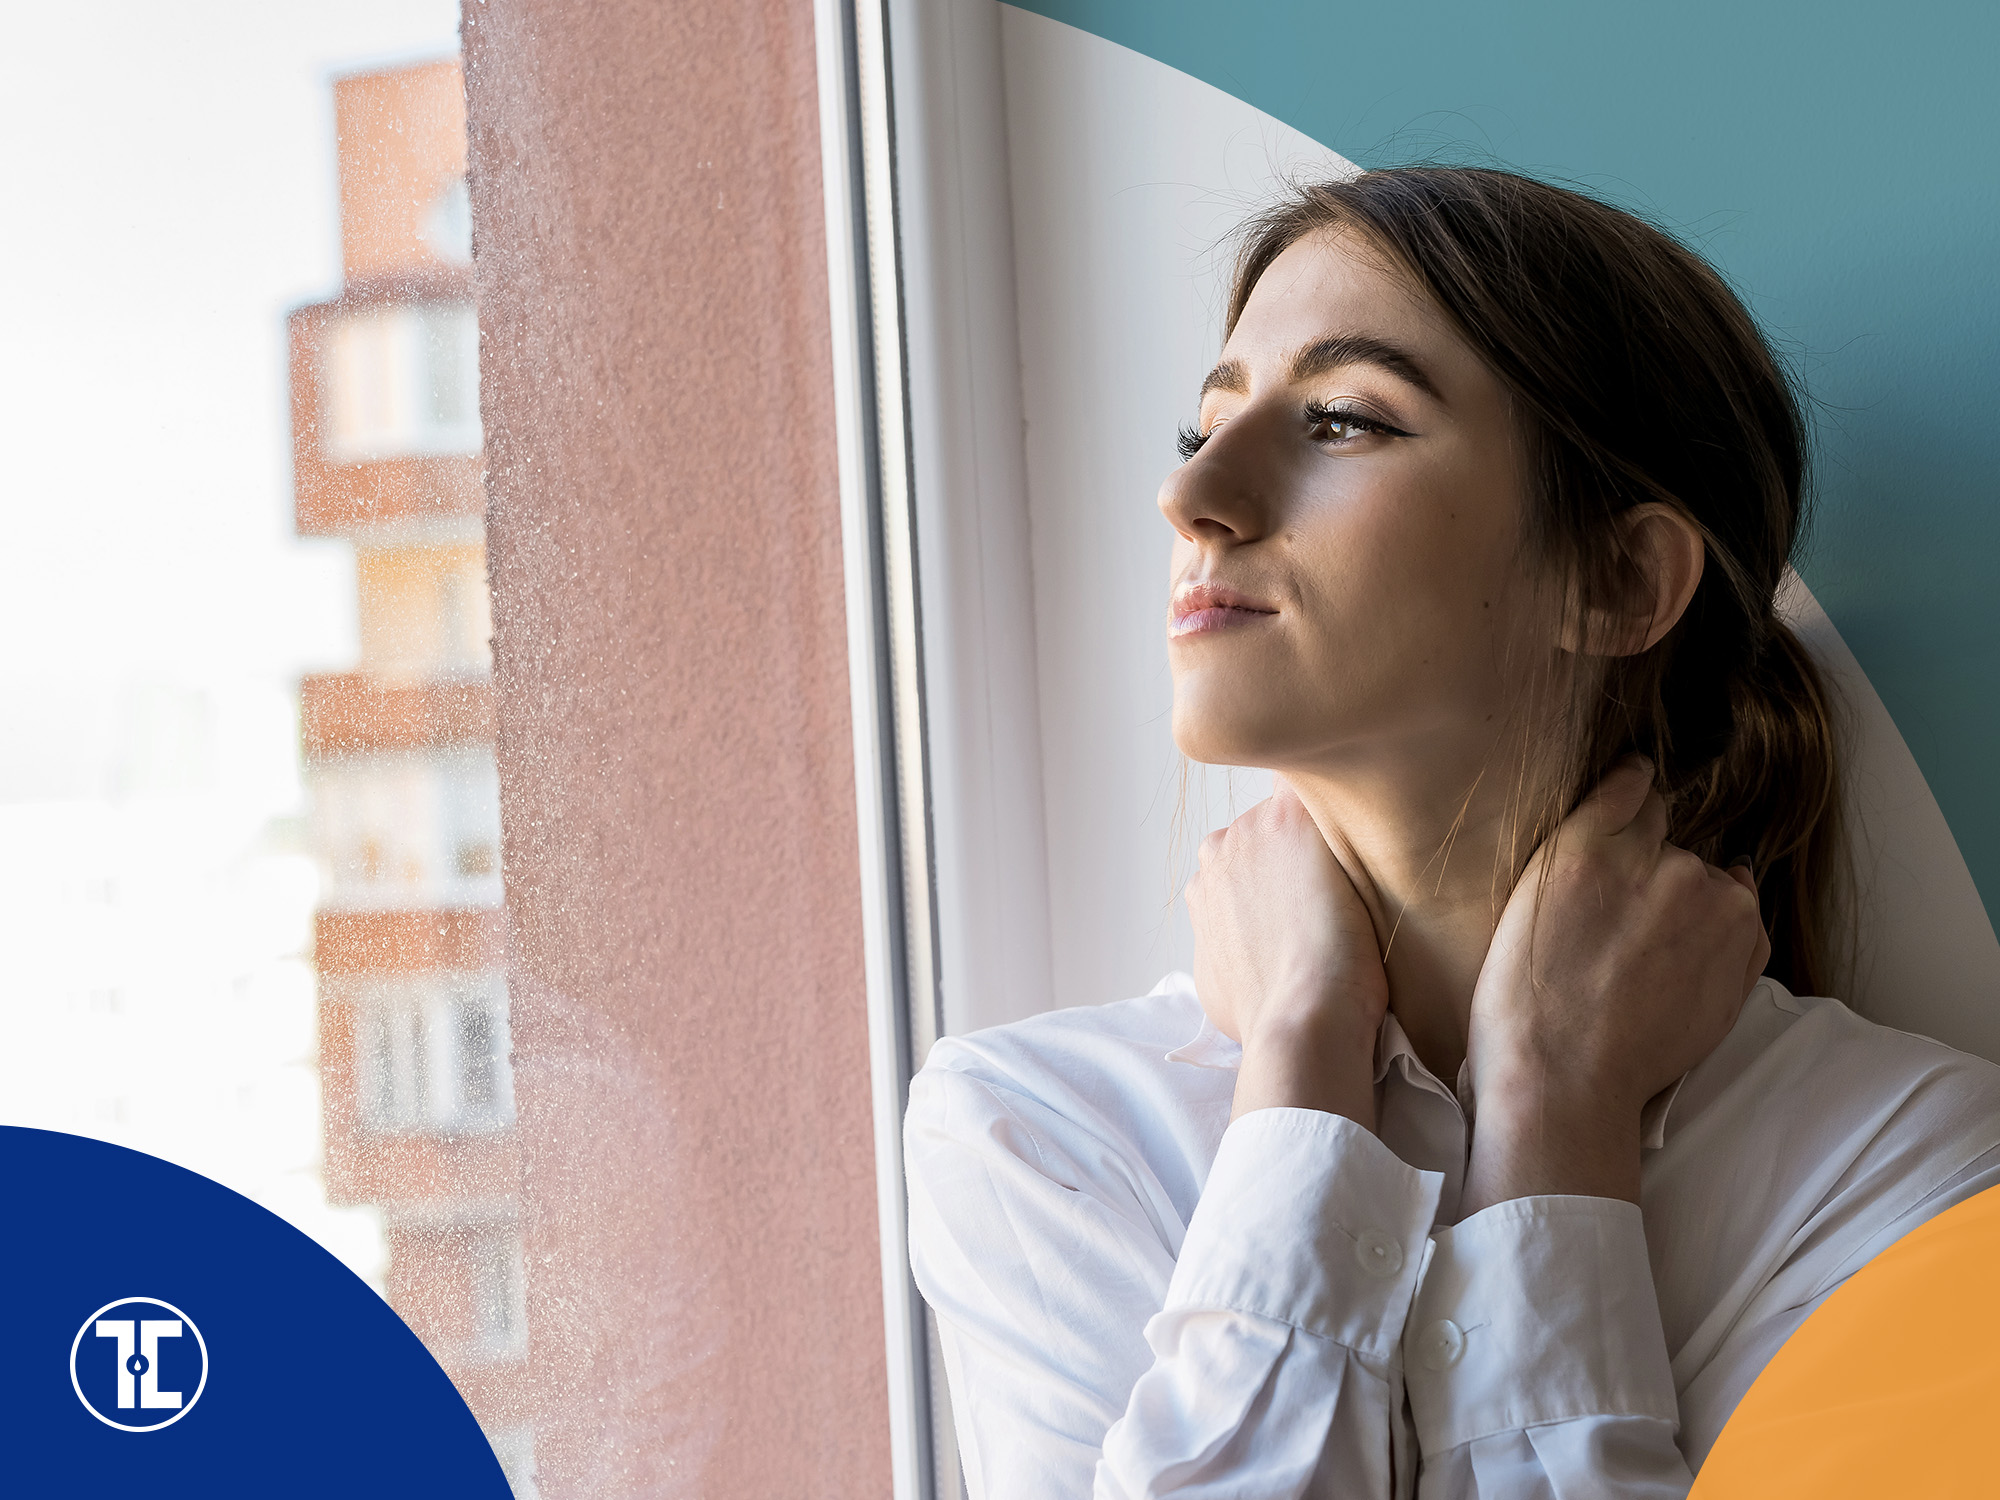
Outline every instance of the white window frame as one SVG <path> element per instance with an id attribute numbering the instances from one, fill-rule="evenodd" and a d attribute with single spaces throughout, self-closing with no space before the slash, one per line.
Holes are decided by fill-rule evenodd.
<path id="1" fill-rule="evenodd" d="M 983 0 L 816 0 L 822 143 L 878 1178 L 894 1487 L 898 1500 L 940 1500 L 963 1492 L 936 1334 L 910 1276 L 900 1127 L 910 1079 L 937 1037 L 1019 1012 L 1040 1009 L 1049 988 L 1049 937 L 1024 448 L 1006 163 L 999 8 Z"/>

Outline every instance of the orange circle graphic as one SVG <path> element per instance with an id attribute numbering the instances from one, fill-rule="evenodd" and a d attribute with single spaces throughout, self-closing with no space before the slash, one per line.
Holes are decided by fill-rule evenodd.
<path id="1" fill-rule="evenodd" d="M 1700 1471 L 1690 1500 L 1781 1500 L 1794 1496 L 1821 1500 L 1921 1496 L 1929 1500 L 2000 1495 L 2000 1457 L 1991 1426 L 2000 1410 L 2000 1187 L 1954 1207 L 1905 1236 L 1851 1277 L 1789 1339 L 1747 1392 Z"/>

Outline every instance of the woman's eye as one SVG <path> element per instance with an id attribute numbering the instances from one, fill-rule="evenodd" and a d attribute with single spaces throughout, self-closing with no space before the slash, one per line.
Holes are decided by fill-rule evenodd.
<path id="1" fill-rule="evenodd" d="M 1411 436 L 1408 432 L 1351 409 L 1326 407 L 1318 403 L 1308 402 L 1304 411 L 1311 439 L 1316 442 L 1347 442 L 1371 433 L 1394 437 Z M 1189 461 L 1202 449 L 1223 419 L 1219 419 L 1205 432 L 1192 425 L 1183 425 L 1178 429 L 1177 446 L 1181 461 Z"/>
<path id="2" fill-rule="evenodd" d="M 1313 440 L 1319 442 L 1346 442 L 1370 432 L 1394 436 L 1409 436 L 1406 432 L 1350 409 L 1326 407 L 1317 403 L 1306 403 L 1305 415 Z"/>

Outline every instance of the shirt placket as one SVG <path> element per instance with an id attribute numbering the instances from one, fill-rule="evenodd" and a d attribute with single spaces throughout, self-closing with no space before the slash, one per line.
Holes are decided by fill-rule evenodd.
<path id="1" fill-rule="evenodd" d="M 1405 1043 L 1391 1046 L 1377 1083 L 1377 1133 L 1382 1142 L 1402 1160 L 1418 1170 L 1438 1172 L 1445 1178 L 1438 1204 L 1438 1227 L 1457 1222 L 1468 1164 L 1470 1133 L 1470 1114 L 1458 1095 L 1427 1070 Z"/>

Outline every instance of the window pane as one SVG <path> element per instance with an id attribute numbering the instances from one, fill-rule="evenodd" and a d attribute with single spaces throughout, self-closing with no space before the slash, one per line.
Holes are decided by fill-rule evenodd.
<path id="1" fill-rule="evenodd" d="M 465 5 L 467 44 L 486 47 L 484 97 L 562 103 L 515 167 L 574 161 L 616 201 L 496 205 L 497 156 L 469 174 L 453 0 L 304 0 L 291 6 L 38 7 L 18 15 L 0 71 L 17 233 L 0 238 L 12 287 L 0 427 L 19 504 L 0 563 L 0 625 L 9 643 L 0 751 L 0 1120 L 92 1133 L 182 1162 L 281 1211 L 376 1284 L 461 1389 L 520 1494 L 886 1493 L 878 1218 L 834 428 L 827 408 L 825 226 L 812 9 L 636 6 L 542 16 L 572 63 L 534 79 L 531 6 Z M 509 725 L 531 720 L 530 749 L 497 763 L 482 426 L 501 396 L 494 356 L 513 360 L 510 472 L 506 633 Z M 554 418 L 589 459 L 559 484 L 530 431 Z M 710 384 L 719 423 L 667 398 L 659 378 Z M 480 210 L 482 306 L 475 310 L 468 181 Z M 603 299 L 581 244 L 612 251 Z M 491 247 L 531 258 L 497 281 Z M 581 46 L 609 70 L 577 75 Z M 616 718 L 656 735 L 618 740 Z"/>

